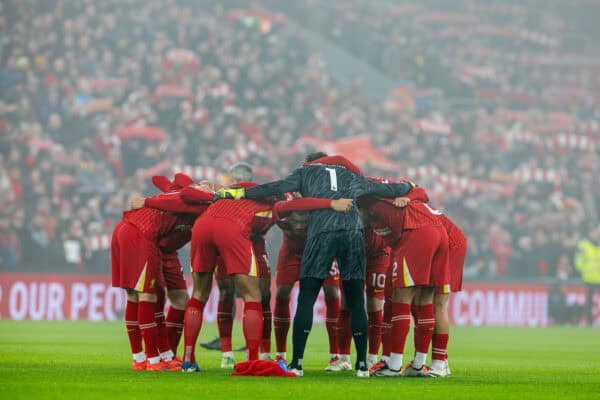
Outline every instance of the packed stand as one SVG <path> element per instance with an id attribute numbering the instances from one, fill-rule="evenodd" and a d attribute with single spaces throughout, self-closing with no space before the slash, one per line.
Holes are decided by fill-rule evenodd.
<path id="1" fill-rule="evenodd" d="M 276 12 L 237 9 L 235 2 L 215 2 L 201 9 L 188 1 L 44 2 L 45 8 L 15 1 L 1 4 L 0 23 L 7 35 L 3 36 L 0 109 L 2 153 L 0 183 L 3 189 L 0 252 L 3 269 L 45 268 L 103 272 L 107 267 L 109 234 L 133 193 L 149 193 L 148 179 L 152 174 L 183 170 L 197 178 L 218 179 L 229 164 L 243 159 L 258 167 L 259 178 L 269 179 L 291 170 L 309 147 L 348 153 L 359 147 L 358 162 L 371 175 L 412 178 L 434 195 L 434 203 L 444 208 L 469 236 L 469 252 L 465 273 L 467 278 L 543 276 L 565 279 L 576 276 L 571 264 L 578 241 L 587 235 L 586 222 L 598 221 L 600 190 L 593 180 L 598 174 L 598 100 L 577 88 L 599 86 L 593 56 L 581 68 L 556 64 L 565 53 L 561 44 L 515 41 L 489 28 L 508 18 L 524 25 L 513 14 L 537 10 L 532 4 L 515 5 L 500 12 L 458 1 L 452 10 L 435 14 L 435 2 L 399 8 L 395 14 L 360 0 L 342 9 L 328 8 L 311 1 L 298 2 L 298 9 L 283 11 L 368 60 L 388 74 L 415 83 L 391 91 L 388 100 L 380 104 L 365 97 L 359 77 L 348 89 L 341 89 L 318 55 L 311 54 L 303 38 L 286 30 L 286 17 Z M 539 28 L 566 23 L 553 14 L 539 21 Z M 568 25 L 558 33 L 571 38 L 583 35 Z M 534 61 L 552 45 L 555 57 Z M 466 7 L 477 17 L 453 18 Z M 459 31 L 457 24 L 472 23 L 473 30 Z M 522 68 L 524 60 L 538 63 L 538 68 Z"/>
<path id="2" fill-rule="evenodd" d="M 442 197 L 437 200 L 453 215 L 462 214 L 461 221 L 469 234 L 471 261 L 466 269 L 474 276 L 540 276 L 564 279 L 574 276 L 573 262 L 578 244 L 598 225 L 598 190 L 592 183 L 598 172 L 599 127 L 600 52 L 593 40 L 597 28 L 591 16 L 597 15 L 598 3 L 590 1 L 574 3 L 555 2 L 540 4 L 534 1 L 522 2 L 424 1 L 407 3 L 354 1 L 321 5 L 312 0 L 272 5 L 290 14 L 299 22 L 404 84 L 392 91 L 385 108 L 363 108 L 367 122 L 358 130 L 372 134 L 376 145 L 389 150 L 389 157 L 405 160 L 406 174 L 428 186 L 437 186 Z M 458 193 L 443 193 L 450 184 Z M 477 195 L 465 199 L 463 190 Z M 410 138 L 397 132 L 415 134 Z"/>

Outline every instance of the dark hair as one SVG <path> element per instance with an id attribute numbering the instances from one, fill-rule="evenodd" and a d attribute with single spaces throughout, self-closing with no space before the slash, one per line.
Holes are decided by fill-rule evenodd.
<path id="1" fill-rule="evenodd" d="M 308 154 L 305 159 L 305 162 L 311 162 L 320 158 L 329 156 L 326 153 L 322 152 L 314 152 Z"/>
<path id="2" fill-rule="evenodd" d="M 238 182 L 251 181 L 253 178 L 253 173 L 252 168 L 248 163 L 241 162 L 234 165 L 229 169 L 229 173 L 230 173 L 234 182 Z"/>

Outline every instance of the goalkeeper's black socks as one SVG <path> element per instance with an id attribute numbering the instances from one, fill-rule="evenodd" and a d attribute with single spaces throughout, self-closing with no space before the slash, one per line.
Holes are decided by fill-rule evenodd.
<path id="1" fill-rule="evenodd" d="M 357 353 L 356 370 L 367 368 L 366 363 L 368 340 L 368 318 L 365 310 L 364 295 L 364 280 L 342 280 L 347 307 L 350 311 L 351 328 Z"/>
<path id="2" fill-rule="evenodd" d="M 312 327 L 313 319 L 313 310 L 314 304 L 317 298 L 322 285 L 323 280 L 314 278 L 302 278 L 299 282 L 299 293 L 296 313 L 294 317 L 292 338 L 293 348 L 293 357 L 289 367 L 292 368 L 301 368 L 301 365 L 308 337 Z"/>

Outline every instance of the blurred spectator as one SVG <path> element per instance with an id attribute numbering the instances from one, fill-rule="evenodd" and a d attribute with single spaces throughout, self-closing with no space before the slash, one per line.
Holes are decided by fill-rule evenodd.
<path id="1" fill-rule="evenodd" d="M 588 319 L 588 323 L 593 327 L 594 321 L 593 308 L 594 298 L 598 289 L 600 288 L 600 224 L 589 230 L 587 238 L 580 241 L 578 245 L 578 249 L 575 260 L 575 266 L 579 271 L 584 282 L 588 285 L 588 289 L 586 305 Z"/>
<path id="2" fill-rule="evenodd" d="M 23 267 L 38 270 L 65 268 L 91 272 L 108 272 L 107 239 L 133 193 L 150 193 L 149 176 L 184 171 L 199 179 L 219 179 L 230 164 L 243 159 L 256 167 L 260 179 L 271 179 L 293 169 L 311 147 L 334 149 L 343 141 L 360 149 L 359 156 L 370 151 L 364 143 L 356 147 L 350 141 L 367 136 L 372 150 L 360 164 L 369 175 L 411 178 L 427 189 L 434 204 L 445 209 L 470 238 L 465 277 L 471 279 L 510 279 L 528 277 L 575 277 L 569 265 L 581 237 L 585 237 L 584 222 L 597 223 L 600 212 L 600 127 L 600 54 L 594 41 L 597 28 L 585 15 L 597 15 L 597 5 L 553 1 L 541 9 L 537 1 L 476 2 L 461 0 L 448 4 L 434 0 L 397 3 L 356 0 L 337 2 L 257 0 L 251 3 L 229 0 L 197 2 L 190 0 L 65 1 L 55 0 L 45 2 L 11 1 L 1 5 L 0 30 L 11 33 L 0 38 L 0 221 L 8 220 L 10 228 L 0 230 L 1 268 Z M 347 89 L 337 84 L 336 75 L 309 46 L 302 33 L 286 29 L 288 17 L 295 19 L 305 28 L 325 36 L 400 83 L 382 103 L 365 96 L 363 77 L 357 77 Z"/>
<path id="3" fill-rule="evenodd" d="M 0 265 L 4 268 L 11 270 L 16 268 L 20 261 L 20 246 L 19 237 L 10 225 L 10 222 L 8 218 L 0 218 Z"/>

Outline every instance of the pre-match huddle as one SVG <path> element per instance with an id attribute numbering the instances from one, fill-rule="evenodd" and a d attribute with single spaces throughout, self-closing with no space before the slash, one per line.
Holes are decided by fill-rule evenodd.
<path id="1" fill-rule="evenodd" d="M 329 371 L 356 370 L 356 377 L 449 376 L 447 353 L 449 325 L 446 309 L 449 293 L 461 290 L 463 265 L 467 242 L 462 232 L 449 218 L 430 206 L 426 191 L 411 182 L 365 177 L 358 167 L 343 157 L 314 153 L 308 156 L 304 164 L 282 180 L 260 185 L 252 183 L 252 169 L 246 164 L 235 165 L 230 171 L 234 183 L 227 187 L 211 182 L 194 183 L 190 177 L 178 173 L 172 182 L 165 177 L 153 177 L 153 184 L 165 193 L 144 199 L 135 198 L 114 231 L 111 243 L 113 286 L 126 289 L 128 298 L 125 318 L 133 359 L 133 370 L 200 372 L 195 353 L 196 342 L 202 326 L 204 307 L 209 297 L 214 275 L 220 290 L 218 317 L 219 333 L 223 355 L 221 368 L 235 368 L 231 340 L 233 318 L 233 285 L 237 287 L 244 301 L 243 328 L 248 360 L 271 359 L 271 328 L 273 324 L 276 338 L 276 361 L 287 363 L 286 347 L 290 321 L 289 298 L 294 282 L 300 283 L 292 336 L 293 354 L 287 369 L 299 377 L 304 374 L 302 366 L 307 339 L 313 323 L 313 307 L 322 286 L 327 306 L 326 323 L 330 346 Z M 285 233 L 276 271 L 277 290 L 274 313 L 271 318 L 270 274 L 264 236 L 275 223 Z M 193 293 L 189 299 L 177 251 L 190 240 Z M 414 319 L 415 354 L 411 362 L 404 366 L 403 353 L 412 315 Z M 183 330 L 184 352 L 182 359 L 175 356 Z M 357 362 L 350 364 L 350 347 L 354 338 Z M 172 304 L 164 318 L 165 291 Z M 432 363 L 426 366 L 430 344 L 432 348 Z"/>

